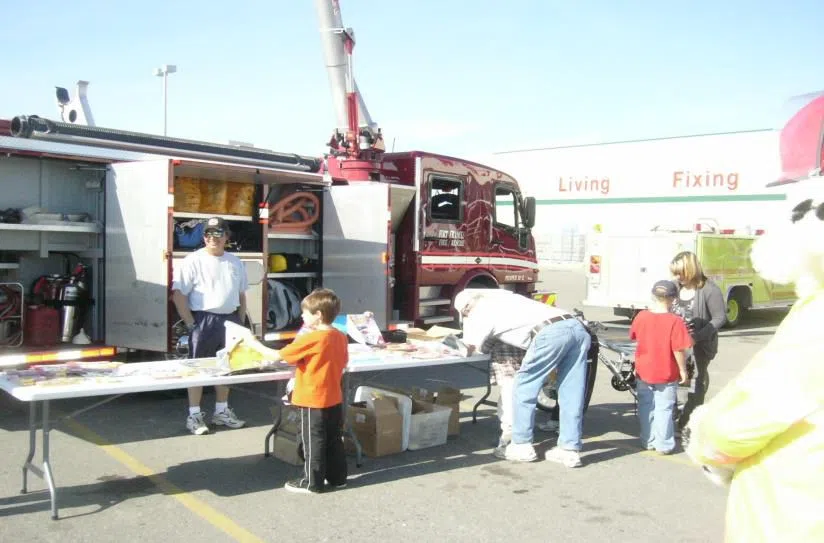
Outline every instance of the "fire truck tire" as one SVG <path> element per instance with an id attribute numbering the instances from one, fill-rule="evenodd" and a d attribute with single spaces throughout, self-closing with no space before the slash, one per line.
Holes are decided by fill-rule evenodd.
<path id="1" fill-rule="evenodd" d="M 727 300 L 726 309 L 727 322 L 725 326 L 728 328 L 734 328 L 739 325 L 747 309 L 745 293 L 739 289 L 733 289 Z"/>

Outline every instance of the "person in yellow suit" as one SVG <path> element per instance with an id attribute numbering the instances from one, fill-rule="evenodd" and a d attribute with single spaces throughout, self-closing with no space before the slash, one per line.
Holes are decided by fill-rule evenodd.
<path id="1" fill-rule="evenodd" d="M 724 541 L 731 542 L 824 542 L 824 344 L 821 340 L 824 323 L 824 189 L 824 179 L 800 182 L 805 191 L 813 187 L 814 198 L 789 196 L 793 206 L 790 212 L 780 219 L 785 222 L 757 241 L 751 255 L 754 265 L 763 278 L 782 284 L 794 284 L 799 298 L 770 341 L 734 379 L 707 403 L 696 410 L 689 423 L 692 437 L 686 452 L 715 483 L 729 486 Z"/>

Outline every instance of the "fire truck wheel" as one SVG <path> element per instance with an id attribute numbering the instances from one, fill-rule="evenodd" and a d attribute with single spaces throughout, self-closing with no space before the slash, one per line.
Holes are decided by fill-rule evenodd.
<path id="1" fill-rule="evenodd" d="M 740 293 L 733 291 L 727 299 L 726 310 L 727 322 L 725 327 L 733 328 L 739 325 L 746 309 L 744 304 L 743 297 Z"/>

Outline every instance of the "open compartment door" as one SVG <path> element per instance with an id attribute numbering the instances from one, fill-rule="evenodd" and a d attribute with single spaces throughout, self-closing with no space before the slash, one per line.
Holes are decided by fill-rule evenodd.
<path id="1" fill-rule="evenodd" d="M 341 299 L 341 313 L 373 312 L 378 326 L 385 328 L 390 319 L 391 305 L 389 278 L 389 239 L 391 226 L 389 185 L 384 183 L 360 183 L 356 185 L 332 186 L 324 195 L 322 253 L 322 283 L 324 287 L 334 290 Z"/>
<path id="2" fill-rule="evenodd" d="M 105 276 L 105 340 L 108 345 L 161 352 L 168 351 L 169 284 L 171 271 L 169 217 L 169 200 L 170 164 L 168 159 L 130 163 L 114 164 L 108 168 L 106 183 Z"/>

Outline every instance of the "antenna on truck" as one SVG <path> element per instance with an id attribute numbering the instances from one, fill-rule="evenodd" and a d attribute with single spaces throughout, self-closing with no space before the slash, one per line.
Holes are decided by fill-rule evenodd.
<path id="1" fill-rule="evenodd" d="M 86 93 L 89 81 L 78 80 L 74 98 L 70 97 L 68 90 L 62 87 L 56 87 L 56 97 L 63 122 L 94 127 L 95 125 L 88 101 Z"/>

